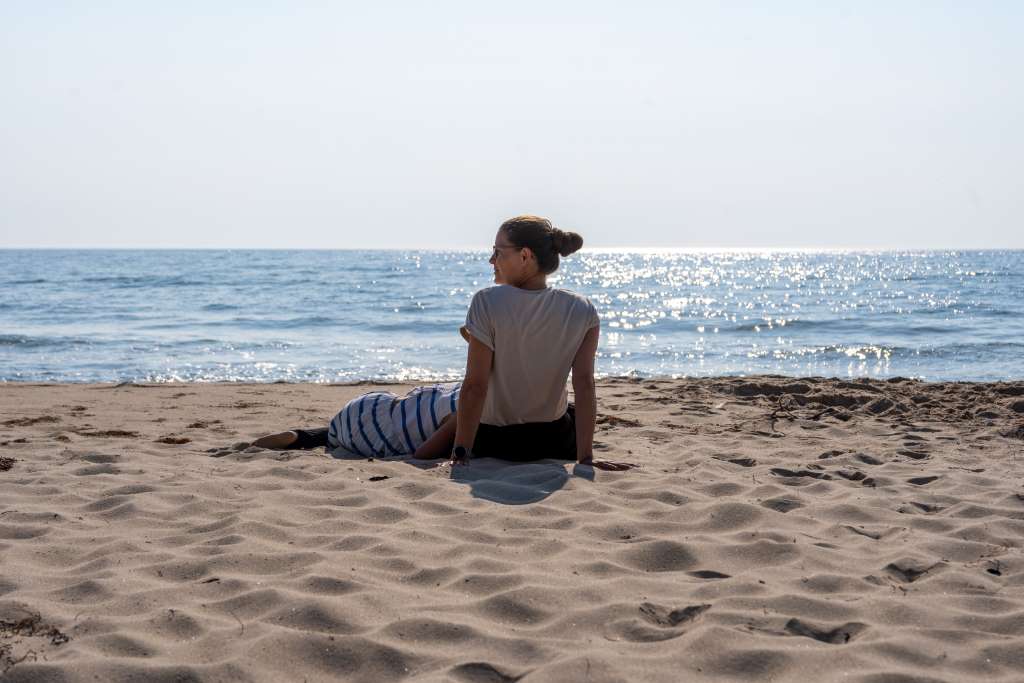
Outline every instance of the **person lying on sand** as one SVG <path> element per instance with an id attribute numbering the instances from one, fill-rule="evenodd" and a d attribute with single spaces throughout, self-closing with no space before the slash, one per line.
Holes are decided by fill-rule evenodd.
<path id="1" fill-rule="evenodd" d="M 455 417 L 461 382 L 414 387 L 403 398 L 386 391 L 375 391 L 360 395 L 347 403 L 332 419 L 327 427 L 290 430 L 261 437 L 253 442 L 252 446 L 279 450 L 325 448 L 332 450 L 340 448 L 365 457 L 375 457 L 411 455 L 419 460 L 436 458 L 449 454 L 454 439 L 456 422 Z"/>

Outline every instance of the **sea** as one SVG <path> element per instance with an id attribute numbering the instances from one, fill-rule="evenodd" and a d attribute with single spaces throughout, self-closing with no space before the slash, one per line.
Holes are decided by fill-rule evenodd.
<path id="1" fill-rule="evenodd" d="M 8 250 L 0 250 L 0 382 L 280 382 L 351 383 L 365 381 L 424 383 L 460 378 L 468 348 L 458 333 L 474 291 L 493 285 L 488 252 L 464 250 Z M 602 250 L 586 250 L 566 258 L 548 284 L 586 295 L 597 307 L 602 323 L 597 375 L 664 378 L 762 374 L 982 381 L 1024 379 L 1024 251 Z"/>

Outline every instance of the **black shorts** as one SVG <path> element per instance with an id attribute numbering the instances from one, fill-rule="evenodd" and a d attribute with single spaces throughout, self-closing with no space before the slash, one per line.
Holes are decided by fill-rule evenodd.
<path id="1" fill-rule="evenodd" d="M 573 404 L 569 404 L 567 411 L 562 417 L 555 421 L 542 423 L 529 423 L 501 426 L 480 423 L 472 450 L 475 457 L 492 457 L 506 460 L 523 462 L 548 458 L 562 460 L 576 460 L 575 408 Z"/>
<path id="2" fill-rule="evenodd" d="M 285 449 L 289 450 L 299 449 L 306 450 L 322 447 L 326 448 L 328 444 L 328 428 L 301 429 L 294 429 L 290 430 L 297 435 L 297 440 Z"/>

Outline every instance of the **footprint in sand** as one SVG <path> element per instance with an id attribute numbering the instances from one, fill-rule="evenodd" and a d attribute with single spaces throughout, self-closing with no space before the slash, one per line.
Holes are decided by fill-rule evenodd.
<path id="1" fill-rule="evenodd" d="M 133 438 L 141 436 L 138 432 L 126 430 L 119 430 L 116 429 L 112 430 L 79 431 L 80 436 L 94 437 L 125 438 Z"/>
<path id="2" fill-rule="evenodd" d="M 819 455 L 817 459 L 829 459 L 840 456 L 844 455 L 847 451 L 837 450 L 829 450 Z"/>
<path id="3" fill-rule="evenodd" d="M 29 426 L 42 423 L 51 423 L 60 422 L 59 418 L 52 416 L 39 416 L 41 417 L 28 418 L 30 417 L 11 419 L 0 423 L 5 426 L 16 426 L 18 427 Z"/>
<path id="4" fill-rule="evenodd" d="M 633 544 L 621 556 L 624 562 L 630 566 L 645 572 L 662 572 L 685 571 L 691 570 L 698 562 L 690 547 L 673 541 L 660 540 Z"/>
<path id="5" fill-rule="evenodd" d="M 911 513 L 919 511 L 928 514 L 934 514 L 946 509 L 937 505 L 912 501 L 908 504 L 912 507 L 902 506 L 898 507 L 896 512 L 905 513 Z"/>
<path id="6" fill-rule="evenodd" d="M 905 583 L 913 583 L 930 573 L 935 569 L 942 566 L 945 563 L 939 562 L 927 566 L 920 562 L 915 560 L 908 559 L 906 560 L 899 560 L 884 566 L 883 571 L 899 581 Z"/>
<path id="7" fill-rule="evenodd" d="M 637 420 L 609 415 L 602 415 L 596 419 L 596 424 L 607 424 L 613 426 L 636 427 L 641 426 L 641 423 Z"/>
<path id="8" fill-rule="evenodd" d="M 469 683 L 514 683 L 522 678 L 526 674 L 516 675 L 506 674 L 491 664 L 484 662 L 470 662 L 451 668 L 450 673 L 455 679 Z"/>
<path id="9" fill-rule="evenodd" d="M 874 532 L 869 530 L 848 525 L 843 525 L 844 528 L 856 534 L 861 535 L 876 540 L 881 539 L 884 534 L 880 532 Z"/>
<path id="10" fill-rule="evenodd" d="M 79 459 L 96 464 L 109 464 L 118 462 L 121 460 L 121 456 L 116 454 L 94 453 L 87 453 L 76 457 Z"/>
<path id="11" fill-rule="evenodd" d="M 725 462 L 727 462 L 738 465 L 742 467 L 751 467 L 756 466 L 757 462 L 755 459 L 747 457 L 732 457 L 732 458 L 725 456 L 714 456 L 715 459 Z"/>
<path id="12" fill-rule="evenodd" d="M 710 604 L 695 605 L 669 611 L 667 608 L 651 603 L 643 603 L 640 607 L 640 611 L 643 617 L 652 624 L 664 627 L 675 627 L 694 620 L 710 608 Z"/>
<path id="13" fill-rule="evenodd" d="M 693 605 L 673 610 L 653 603 L 644 603 L 639 606 L 640 619 L 626 619 L 611 623 L 605 630 L 605 636 L 608 640 L 636 642 L 657 642 L 677 638 L 685 633 L 684 626 L 693 622 L 712 606 L 708 604 Z"/>
<path id="14" fill-rule="evenodd" d="M 176 445 L 186 444 L 191 442 L 191 438 L 183 437 L 166 436 L 154 440 L 154 442 L 167 444 Z"/>
<path id="15" fill-rule="evenodd" d="M 823 643 L 836 644 L 845 644 L 856 638 L 869 627 L 865 624 L 858 622 L 849 622 L 834 628 L 819 627 L 792 617 L 784 626 L 784 630 L 788 635 L 812 638 Z"/>
<path id="16" fill-rule="evenodd" d="M 789 478 L 793 478 L 804 477 L 825 480 L 830 480 L 833 478 L 830 475 L 823 472 L 808 470 L 790 470 L 783 468 L 771 468 L 770 472 L 777 476 Z"/>
<path id="17" fill-rule="evenodd" d="M 789 498 L 776 498 L 763 501 L 761 505 L 765 507 L 781 513 L 787 513 L 793 510 L 804 507 L 803 503 Z"/>
<path id="18" fill-rule="evenodd" d="M 105 474 L 118 474 L 122 471 L 113 465 L 107 464 L 101 464 L 80 468 L 71 472 L 71 473 L 77 476 L 91 476 Z"/>
<path id="19" fill-rule="evenodd" d="M 712 570 L 698 570 L 696 571 L 687 572 L 687 574 L 696 578 L 707 579 L 725 579 L 730 578 L 730 575 Z"/>
<path id="20" fill-rule="evenodd" d="M 220 447 L 208 449 L 205 451 L 213 457 L 221 457 L 235 453 L 247 451 L 251 446 L 250 442 L 246 442 L 237 442 L 228 447 Z"/>

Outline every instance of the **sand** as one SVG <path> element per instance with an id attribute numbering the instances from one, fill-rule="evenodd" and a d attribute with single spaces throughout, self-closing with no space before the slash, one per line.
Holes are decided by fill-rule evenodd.
<path id="1" fill-rule="evenodd" d="M 936 383 L 759 377 L 652 381 L 604 380 L 599 383 L 598 456 L 642 463 L 639 469 L 618 474 L 552 462 L 513 465 L 484 459 L 458 470 L 400 461 L 336 459 L 319 452 L 274 452 L 231 445 L 283 427 L 324 424 L 343 402 L 370 386 L 244 385 L 0 385 L 0 679 L 7 681 L 316 681 L 320 680 L 515 681 L 1022 681 L 1024 671 L 1024 383 Z"/>

